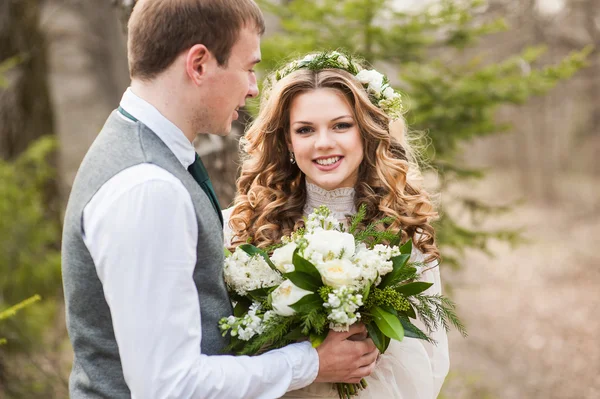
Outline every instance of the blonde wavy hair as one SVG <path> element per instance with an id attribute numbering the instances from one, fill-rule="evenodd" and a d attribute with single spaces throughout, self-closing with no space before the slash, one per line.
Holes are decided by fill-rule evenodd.
<path id="1" fill-rule="evenodd" d="M 372 104 L 360 82 L 351 73 L 338 69 L 307 70 L 301 69 L 274 83 L 264 91 L 258 116 L 248 129 L 240 144 L 242 161 L 241 174 L 237 182 L 237 192 L 229 223 L 232 233 L 232 247 L 248 241 L 261 248 L 266 248 L 276 243 L 295 229 L 303 226 L 303 209 L 306 199 L 305 177 L 297 165 L 291 163 L 287 144 L 290 139 L 290 105 L 299 94 L 322 88 L 334 89 L 340 92 L 351 106 L 364 143 L 364 158 L 359 168 L 355 199 L 357 209 L 362 204 L 367 204 L 367 213 L 364 224 L 390 216 L 395 221 L 386 227 L 402 234 L 402 243 L 412 238 L 415 246 L 426 254 L 428 262 L 440 258 L 431 221 L 437 216 L 428 194 L 420 186 L 420 174 L 408 144 L 405 125 L 403 119 L 392 122 L 380 108 Z"/>

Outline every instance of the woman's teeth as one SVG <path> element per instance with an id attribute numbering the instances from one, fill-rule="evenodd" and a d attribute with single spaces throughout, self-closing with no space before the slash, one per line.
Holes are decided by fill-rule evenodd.
<path id="1" fill-rule="evenodd" d="M 333 164 L 339 161 L 341 157 L 330 157 L 332 158 L 321 159 L 317 159 L 315 162 L 321 165 L 326 166 Z"/>

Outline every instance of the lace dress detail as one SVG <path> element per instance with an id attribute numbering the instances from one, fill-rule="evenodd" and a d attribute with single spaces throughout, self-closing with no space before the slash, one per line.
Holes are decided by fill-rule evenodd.
<path id="1" fill-rule="evenodd" d="M 355 192 L 354 188 L 341 188 L 329 191 L 310 183 L 306 183 L 307 199 L 303 210 L 305 217 L 315 209 L 325 204 L 332 212 L 332 216 L 341 221 L 345 221 L 347 215 L 352 215 L 356 213 L 356 210 L 354 202 Z"/>
<path id="2" fill-rule="evenodd" d="M 401 342 L 393 340 L 385 354 L 381 356 L 373 373 L 366 379 L 369 386 L 355 398 L 360 399 L 436 399 L 449 369 L 449 350 L 446 332 L 442 329 L 431 333 L 431 337 L 438 345 L 432 345 L 421 340 L 406 338 Z M 347 215 L 352 215 L 356 213 L 354 188 L 341 188 L 329 191 L 312 184 L 306 183 L 307 199 L 304 210 L 305 217 L 321 205 L 326 205 L 332 212 L 333 216 L 341 222 L 347 222 Z M 288 399 L 338 399 L 337 391 L 331 383 L 313 383 L 307 387 L 287 393 L 283 398 Z M 425 293 L 430 295 L 441 294 L 441 285 L 439 267 L 426 272 L 421 280 L 434 283 Z M 227 224 L 232 208 L 223 211 L 225 222 L 224 232 L 226 245 L 230 244 L 232 234 Z M 410 261 L 424 261 L 425 256 L 414 246 Z M 424 326 L 416 320 L 417 325 L 425 331 Z"/>

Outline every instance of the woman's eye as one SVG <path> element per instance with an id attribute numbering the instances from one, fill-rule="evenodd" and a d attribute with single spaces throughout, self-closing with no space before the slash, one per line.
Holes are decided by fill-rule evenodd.
<path id="1" fill-rule="evenodd" d="M 348 129 L 352 127 L 352 124 L 348 123 L 340 123 L 336 125 L 336 127 L 337 129 L 344 130 Z"/>
<path id="2" fill-rule="evenodd" d="M 312 130 L 311 129 L 310 127 L 302 127 L 296 130 L 296 132 L 300 134 L 303 134 L 308 133 Z"/>

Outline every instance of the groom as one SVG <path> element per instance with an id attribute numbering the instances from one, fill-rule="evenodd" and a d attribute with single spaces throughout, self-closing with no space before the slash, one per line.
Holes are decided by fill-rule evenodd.
<path id="1" fill-rule="evenodd" d="M 63 241 L 63 277 L 68 329 L 75 353 L 70 383 L 70 398 L 228 398 L 274 398 L 314 382 L 356 382 L 371 372 L 378 353 L 370 340 L 356 342 L 346 339 L 352 334 L 364 334 L 364 327 L 354 327 L 349 333 L 331 333 L 315 351 L 307 341 L 254 357 L 220 356 L 227 343 L 216 323 L 232 311 L 222 276 L 223 252 L 222 221 L 219 205 L 205 170 L 191 143 L 198 134 L 227 135 L 246 98 L 258 95 L 254 67 L 260 60 L 260 37 L 264 30 L 263 16 L 253 0 L 139 0 L 129 22 L 128 58 L 132 82 L 117 110 L 113 111 L 82 163 L 72 189 L 65 218 Z"/>

